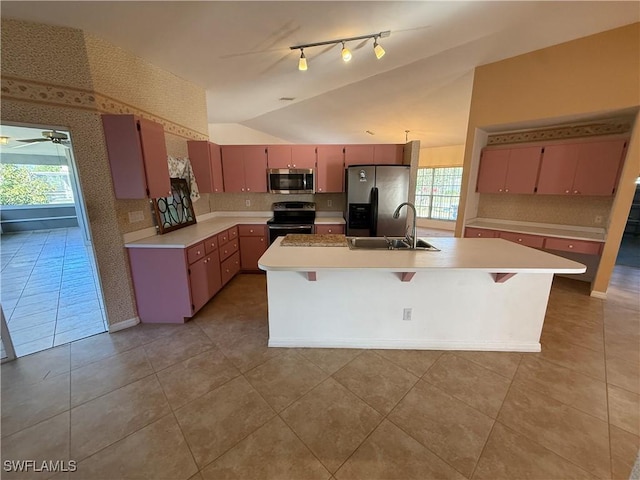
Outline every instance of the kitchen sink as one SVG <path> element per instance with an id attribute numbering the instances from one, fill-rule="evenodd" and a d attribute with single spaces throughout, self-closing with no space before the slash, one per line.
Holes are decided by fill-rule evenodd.
<path id="1" fill-rule="evenodd" d="M 388 250 L 414 250 L 409 240 L 403 237 L 348 237 L 347 241 L 350 249 Z M 422 239 L 418 239 L 415 250 L 429 251 L 439 251 L 439 249 Z"/>

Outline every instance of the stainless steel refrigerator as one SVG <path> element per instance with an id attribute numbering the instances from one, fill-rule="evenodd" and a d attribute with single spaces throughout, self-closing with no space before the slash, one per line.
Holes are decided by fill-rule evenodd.
<path id="1" fill-rule="evenodd" d="M 407 214 L 407 208 L 403 207 L 400 213 L 400 218 L 395 220 L 392 216 L 394 211 L 401 203 L 408 201 L 410 167 L 403 165 L 354 165 L 346 168 L 346 183 L 347 199 L 345 216 L 347 225 L 346 234 L 350 236 L 404 236 L 406 232 Z"/>

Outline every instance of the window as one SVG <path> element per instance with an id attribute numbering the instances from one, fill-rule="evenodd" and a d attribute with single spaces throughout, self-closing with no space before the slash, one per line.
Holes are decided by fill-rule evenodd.
<path id="1" fill-rule="evenodd" d="M 462 167 L 439 167 L 435 168 L 418 168 L 415 203 L 418 217 L 423 218 L 442 220 L 456 220 L 461 188 L 462 171 Z"/>

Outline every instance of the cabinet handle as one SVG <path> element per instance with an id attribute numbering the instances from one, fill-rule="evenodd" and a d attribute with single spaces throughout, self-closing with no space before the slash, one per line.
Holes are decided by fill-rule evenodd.
<path id="1" fill-rule="evenodd" d="M 575 194 L 579 194 L 580 192 L 578 190 L 574 190 L 573 194 L 574 193 Z"/>
<path id="2" fill-rule="evenodd" d="M 523 240 L 524 239 L 520 238 L 519 237 L 518 242 L 522 242 Z"/>
<path id="3" fill-rule="evenodd" d="M 264 238 L 261 238 L 260 241 L 263 242 L 264 242 Z"/>
<path id="4" fill-rule="evenodd" d="M 328 229 L 328 233 L 332 233 L 332 229 Z"/>
<path id="5" fill-rule="evenodd" d="M 570 190 L 565 190 L 565 193 L 568 193 L 566 194 L 570 193 Z"/>
<path id="6" fill-rule="evenodd" d="M 250 191 L 250 188 L 247 187 L 247 191 Z"/>
<path id="7" fill-rule="evenodd" d="M 241 191 L 245 191 L 244 187 L 243 189 L 242 187 Z"/>
<path id="8" fill-rule="evenodd" d="M 483 235 L 481 233 L 477 233 L 477 236 L 480 237 Z"/>
<path id="9" fill-rule="evenodd" d="M 197 253 L 197 255 L 200 255 L 201 253 L 202 252 L 198 250 Z"/>
<path id="10" fill-rule="evenodd" d="M 575 247 L 571 244 L 569 244 L 568 247 L 569 248 L 571 249 Z"/>
<path id="11" fill-rule="evenodd" d="M 504 189 L 499 189 L 499 192 L 502 192 L 503 190 Z"/>
<path id="12" fill-rule="evenodd" d="M 321 192 L 322 190 L 322 188 L 319 188 L 318 191 Z"/>
<path id="13" fill-rule="evenodd" d="M 255 231 L 252 229 L 250 229 L 250 233 L 253 233 Z"/>
<path id="14" fill-rule="evenodd" d="M 509 189 L 505 189 L 505 193 L 509 192 Z"/>
<path id="15" fill-rule="evenodd" d="M 229 273 L 231 271 L 228 269 L 226 269 L 226 273 Z"/>

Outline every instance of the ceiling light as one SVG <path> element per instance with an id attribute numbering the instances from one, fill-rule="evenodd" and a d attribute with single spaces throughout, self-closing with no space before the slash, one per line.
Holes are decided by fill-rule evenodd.
<path id="1" fill-rule="evenodd" d="M 374 38 L 374 43 L 373 45 L 375 54 L 377 59 L 378 59 L 382 58 L 385 54 L 386 53 L 382 46 L 377 43 L 377 38 L 378 37 Z"/>
<path id="2" fill-rule="evenodd" d="M 390 31 L 384 31 L 382 32 L 358 36 L 318 42 L 306 44 L 295 45 L 290 47 L 291 50 L 300 50 L 301 52 L 298 68 L 303 71 L 307 70 L 307 64 L 303 49 L 313 47 L 327 45 L 335 45 L 342 44 L 341 55 L 343 61 L 347 62 L 352 59 L 352 52 L 346 47 L 345 43 L 350 41 L 365 40 L 370 38 L 374 39 L 374 53 L 379 60 L 385 53 L 385 50 L 376 42 L 380 38 L 384 38 L 390 36 Z"/>
<path id="3" fill-rule="evenodd" d="M 6 136 L 0 136 L 0 145 L 7 145 L 9 142 L 10 137 Z"/>
<path id="4" fill-rule="evenodd" d="M 301 71 L 306 71 L 307 69 L 307 63 L 306 58 L 304 52 L 304 51 L 301 47 L 301 55 L 299 61 L 298 69 Z"/>
<path id="5" fill-rule="evenodd" d="M 342 47 L 341 54 L 343 61 L 347 62 L 351 60 L 352 56 L 352 55 L 349 49 L 346 48 L 344 40 L 342 43 Z"/>

